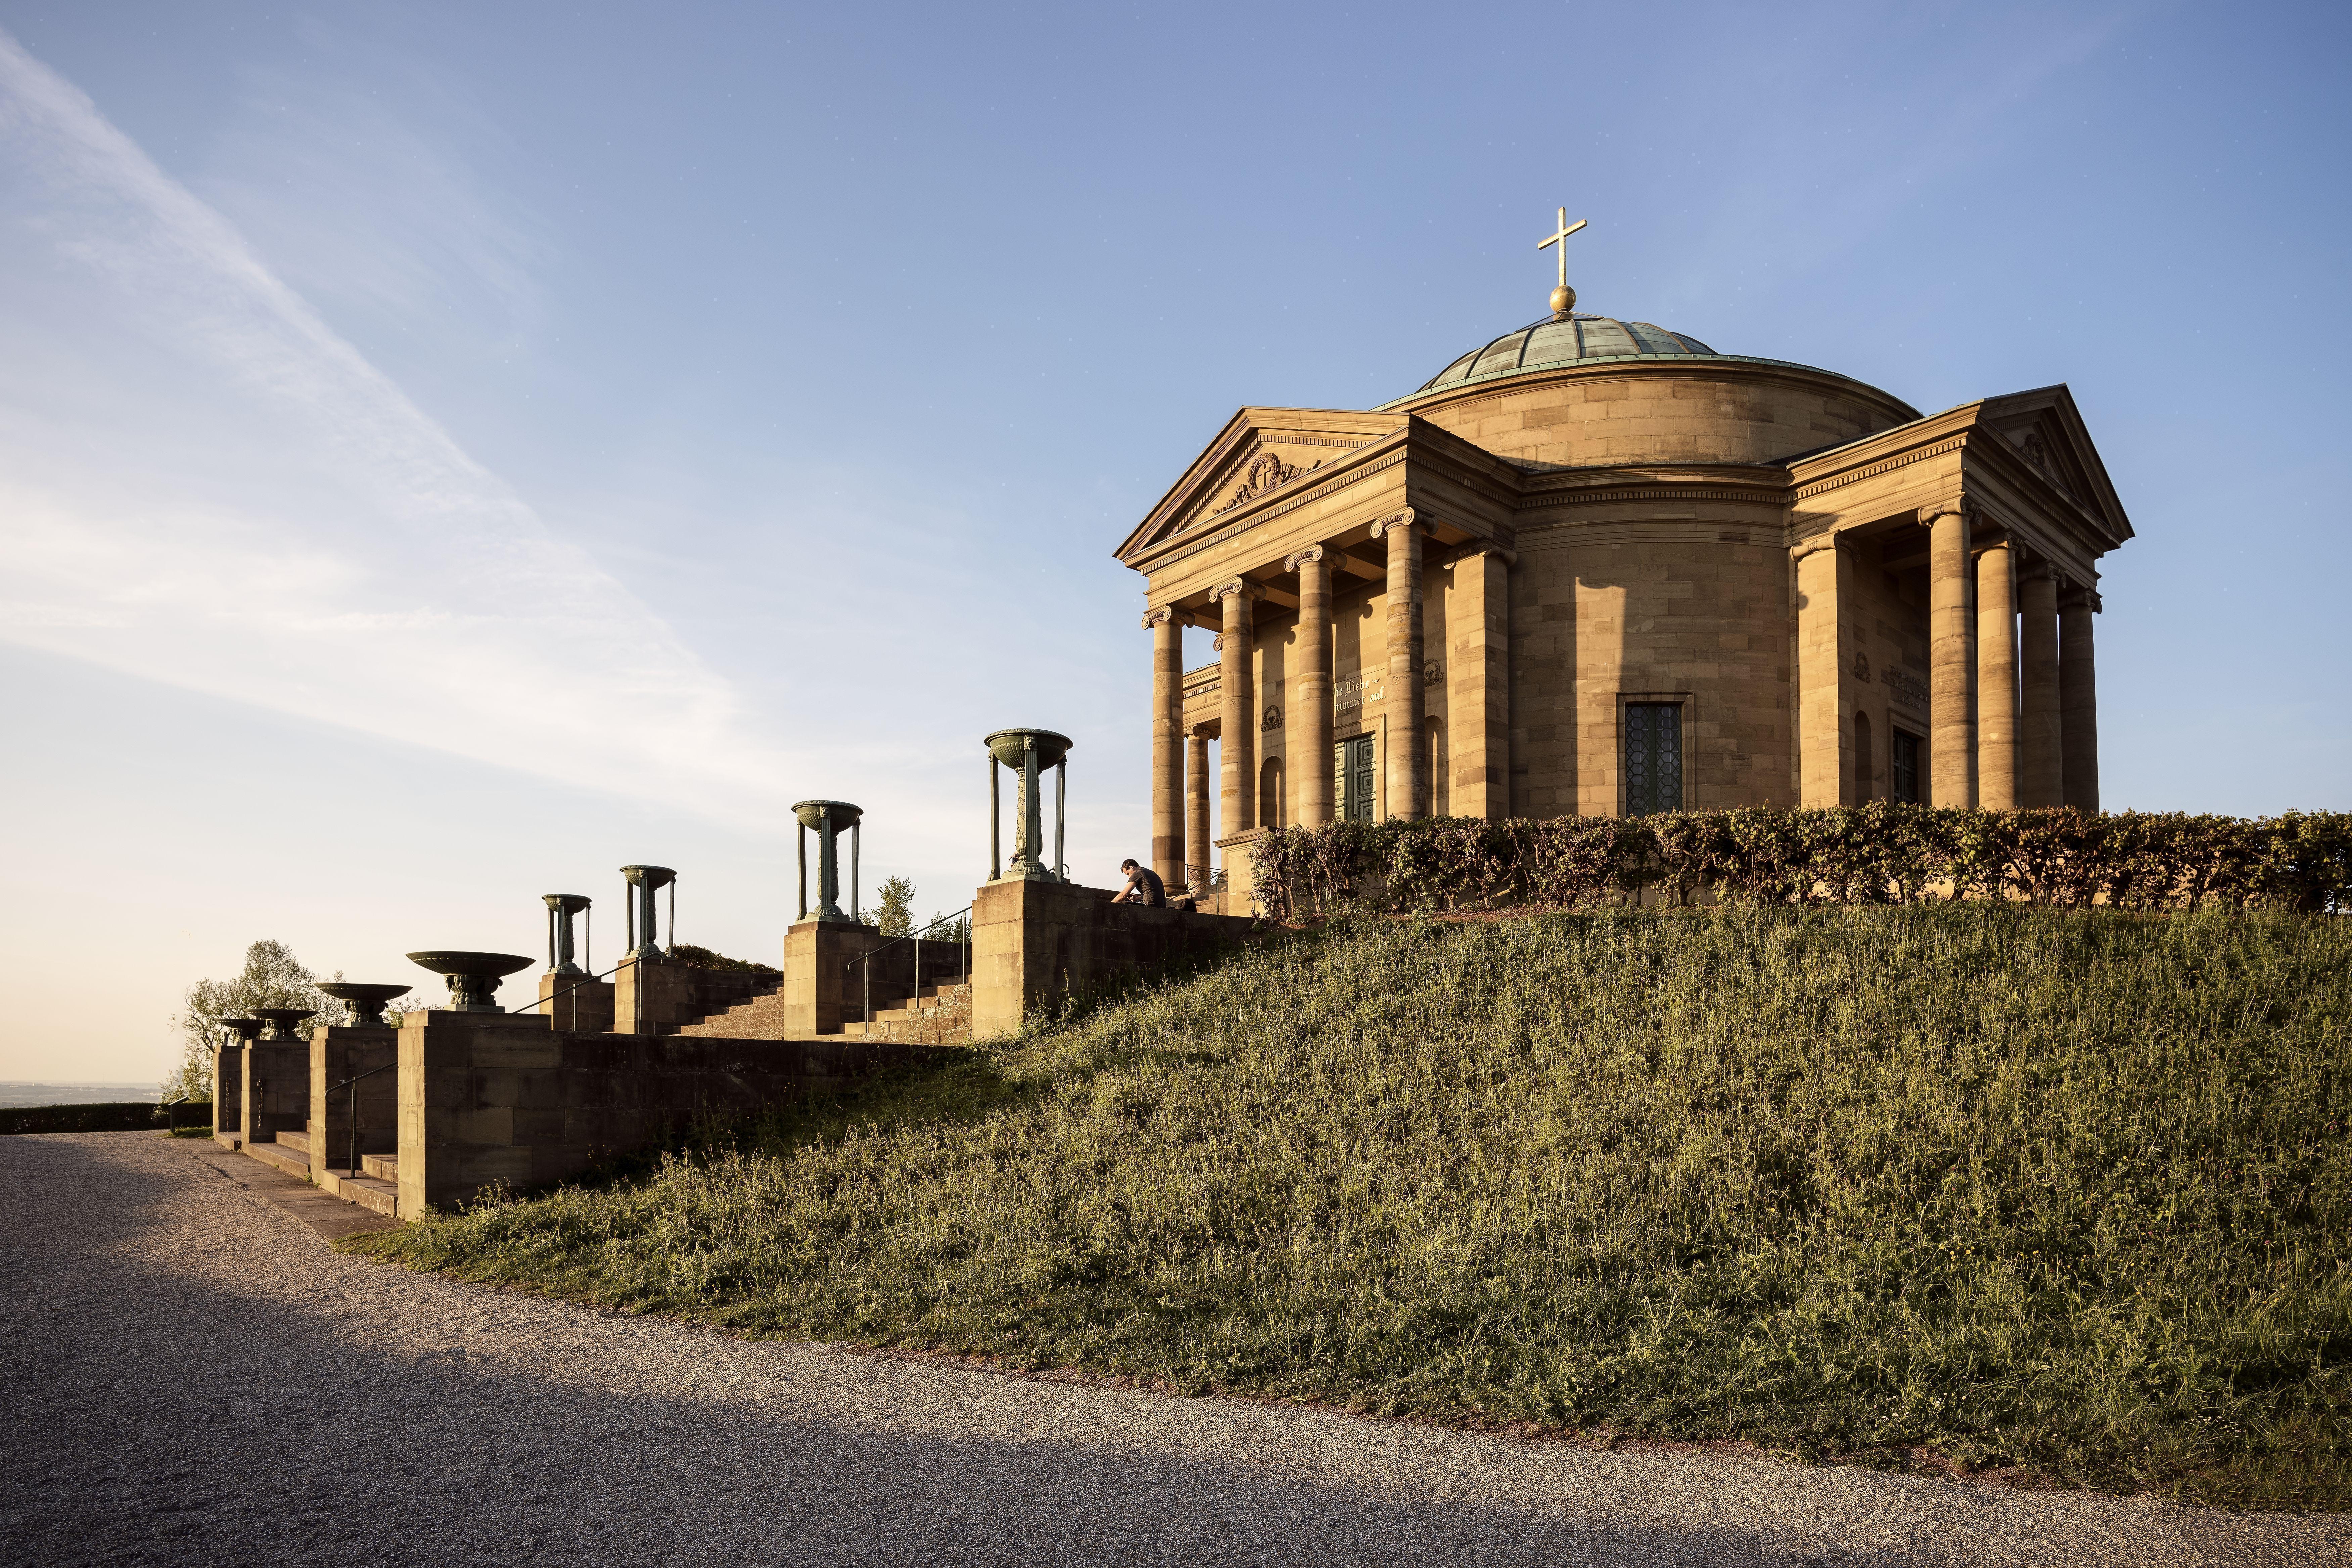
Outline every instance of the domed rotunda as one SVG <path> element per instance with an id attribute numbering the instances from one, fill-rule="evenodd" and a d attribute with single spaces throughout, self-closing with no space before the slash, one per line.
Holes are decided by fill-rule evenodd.
<path id="1" fill-rule="evenodd" d="M 1928 416 L 1877 387 L 1822 368 L 1720 351 L 1681 330 L 1577 311 L 1563 276 L 1548 317 L 1465 350 L 1409 394 L 1365 411 L 1244 406 L 1116 552 L 1144 578 L 1152 647 L 1152 863 L 1168 883 L 1204 886 L 1220 848 L 1236 896 L 1245 896 L 1247 847 L 1265 829 L 1349 817 L 1613 814 L 1750 805 L 1834 805 L 1883 798 L 1991 806 L 2098 804 L 2094 637 L 2099 558 L 2133 531 L 2063 384 L 1971 402 Z M 1184 627 L 1213 634 L 1215 662 L 1184 668 Z"/>

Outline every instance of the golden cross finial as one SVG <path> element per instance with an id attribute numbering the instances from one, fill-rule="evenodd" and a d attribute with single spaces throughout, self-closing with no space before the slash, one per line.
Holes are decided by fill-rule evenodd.
<path id="1" fill-rule="evenodd" d="M 1576 296 L 1567 283 L 1565 267 L 1565 239 L 1586 226 L 1587 220 L 1580 219 L 1571 225 L 1567 221 L 1564 206 L 1558 209 L 1558 226 L 1554 234 L 1539 243 L 1538 249 L 1558 247 L 1559 284 L 1553 293 L 1551 302 L 1555 319 L 1565 319 L 1572 310 Z"/>

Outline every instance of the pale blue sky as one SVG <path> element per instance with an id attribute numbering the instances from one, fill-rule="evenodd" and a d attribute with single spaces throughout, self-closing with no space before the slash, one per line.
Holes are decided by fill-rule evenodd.
<path id="1" fill-rule="evenodd" d="M 2351 805 L 2341 585 L 2347 575 L 2347 12 L 2319 5 L 902 6 L 0 4 L 0 683 L 9 748 L 0 1079 L 146 1079 L 164 1068 L 177 994 L 266 935 L 355 979 L 425 978 L 399 955 L 429 944 L 537 950 L 542 891 L 589 892 L 616 934 L 623 861 L 677 866 L 684 938 L 770 958 L 792 908 L 787 802 L 824 795 L 868 805 L 867 870 L 914 875 L 925 910 L 960 907 L 986 867 L 982 732 L 1026 721 L 1074 734 L 1072 859 L 1089 873 L 1145 845 L 1147 647 L 1138 584 L 1108 553 L 1240 404 L 1364 406 L 1409 391 L 1463 350 L 1541 313 L 1553 207 L 1591 220 L 1570 254 L 1584 308 L 1685 329 L 1720 349 L 1843 370 L 1927 408 L 2069 382 L 2141 536 L 2106 563 L 2101 716 L 2109 805 L 2244 812 Z"/>

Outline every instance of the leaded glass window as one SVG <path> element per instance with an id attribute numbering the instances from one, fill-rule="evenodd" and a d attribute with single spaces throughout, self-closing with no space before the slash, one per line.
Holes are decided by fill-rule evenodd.
<path id="1" fill-rule="evenodd" d="M 1683 809 L 1682 705 L 1678 703 L 1634 702 L 1624 705 L 1626 806 L 1628 816 Z"/>

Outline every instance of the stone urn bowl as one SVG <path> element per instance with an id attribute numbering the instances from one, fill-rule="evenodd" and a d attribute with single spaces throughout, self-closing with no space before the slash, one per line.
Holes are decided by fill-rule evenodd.
<path id="1" fill-rule="evenodd" d="M 224 1017 L 219 1020 L 221 1025 L 236 1034 L 239 1047 L 249 1043 L 258 1037 L 264 1026 L 261 1018 L 241 1017 Z"/>
<path id="2" fill-rule="evenodd" d="M 405 994 L 414 988 L 406 984 L 337 982 L 319 983 L 317 988 L 322 993 L 345 1003 L 350 1024 L 365 1026 L 381 1026 L 384 1024 L 384 1005 L 393 998 Z"/>
<path id="3" fill-rule="evenodd" d="M 533 958 L 503 953 L 440 950 L 412 952 L 405 955 L 411 961 L 445 978 L 454 1010 L 494 1013 L 501 1011 L 495 998 L 501 977 L 532 965 Z"/>
<path id="4" fill-rule="evenodd" d="M 1039 729 L 1013 728 L 992 732 L 985 738 L 985 744 L 999 762 L 1017 771 L 1024 765 L 1026 742 L 1034 742 L 1036 764 L 1041 772 L 1061 763 L 1075 743 L 1067 736 Z"/>
<path id="5" fill-rule="evenodd" d="M 263 1021 L 265 1026 L 258 1038 L 270 1041 L 298 1040 L 300 1037 L 296 1033 L 296 1027 L 301 1020 L 313 1016 L 313 1010 L 305 1008 L 253 1009 L 254 1016 Z"/>
<path id="6" fill-rule="evenodd" d="M 826 800 L 809 800 L 794 804 L 791 808 L 801 826 L 813 830 L 818 829 L 828 817 L 835 832 L 856 826 L 862 820 L 862 808 L 850 803 Z"/>

